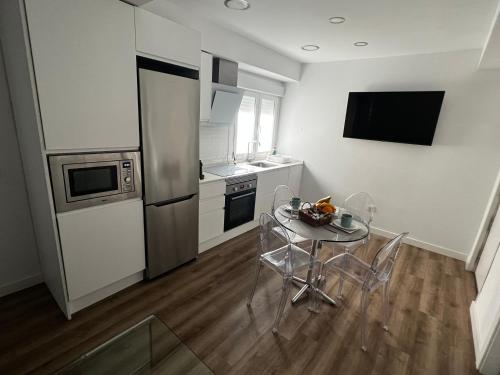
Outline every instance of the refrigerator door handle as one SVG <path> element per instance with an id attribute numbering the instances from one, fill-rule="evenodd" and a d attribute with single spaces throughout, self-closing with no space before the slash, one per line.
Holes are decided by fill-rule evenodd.
<path id="1" fill-rule="evenodd" d="M 154 203 L 153 205 L 156 207 L 160 207 L 171 204 L 183 201 L 188 200 L 194 197 L 197 194 L 191 194 L 189 195 L 180 197 L 168 200 L 166 200 Z"/>

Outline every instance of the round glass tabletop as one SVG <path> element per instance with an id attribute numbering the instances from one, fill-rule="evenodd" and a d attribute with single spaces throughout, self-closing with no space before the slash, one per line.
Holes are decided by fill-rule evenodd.
<path id="1" fill-rule="evenodd" d="M 332 224 L 316 227 L 314 227 L 298 219 L 293 219 L 288 211 L 285 210 L 286 205 L 282 205 L 275 210 L 274 214 L 277 220 L 288 230 L 304 238 L 312 240 L 327 242 L 352 242 L 361 240 L 368 236 L 369 231 L 367 225 L 360 221 L 353 218 L 353 228 L 358 228 L 350 234 L 341 229 L 337 228 Z"/>

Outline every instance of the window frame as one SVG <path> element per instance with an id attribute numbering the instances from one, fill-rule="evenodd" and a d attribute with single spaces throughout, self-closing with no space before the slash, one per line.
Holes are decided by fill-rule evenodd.
<path id="1" fill-rule="evenodd" d="M 276 139 L 278 131 L 280 112 L 281 98 L 280 96 L 263 93 L 251 90 L 243 90 L 243 96 L 250 96 L 255 98 L 255 115 L 253 136 L 253 140 L 258 142 L 260 131 L 260 120 L 262 99 L 272 100 L 275 104 L 274 113 L 274 119 L 272 141 L 272 146 L 276 145 Z M 233 148 L 233 154 L 237 160 L 243 160 L 247 158 L 248 154 L 248 150 L 243 153 L 236 153 L 238 122 L 238 115 L 236 115 L 234 123 Z M 273 149 L 266 151 L 258 151 L 258 143 L 257 145 L 257 151 L 255 154 L 256 157 L 262 157 L 270 153 Z"/>

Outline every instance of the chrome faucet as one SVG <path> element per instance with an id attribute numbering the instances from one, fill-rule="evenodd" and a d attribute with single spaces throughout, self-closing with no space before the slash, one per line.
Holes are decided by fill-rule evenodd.
<path id="1" fill-rule="evenodd" d="M 249 143 L 248 141 L 247 152 L 247 161 L 250 162 L 254 160 L 255 160 L 256 156 L 258 142 L 256 141 L 250 141 Z M 252 145 L 253 146 L 253 150 L 251 153 L 250 149 Z"/>

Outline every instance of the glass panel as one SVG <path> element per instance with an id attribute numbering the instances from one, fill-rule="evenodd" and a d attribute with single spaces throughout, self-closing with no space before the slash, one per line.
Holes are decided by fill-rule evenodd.
<path id="1" fill-rule="evenodd" d="M 254 134 L 256 114 L 256 110 L 255 106 L 256 102 L 256 97 L 244 95 L 239 109 L 237 121 L 236 148 L 236 154 L 246 154 L 248 151 L 248 142 L 254 141 Z"/>
<path id="2" fill-rule="evenodd" d="M 114 191 L 118 189 L 117 173 L 117 167 L 114 165 L 108 166 L 85 168 L 68 169 L 68 173 L 70 188 L 70 192 L 73 197 L 110 191 Z"/>
<path id="3" fill-rule="evenodd" d="M 259 122 L 259 139 L 258 152 L 266 152 L 271 151 L 273 144 L 272 145 L 275 120 L 275 99 L 270 99 L 262 98 Z"/>
<path id="4" fill-rule="evenodd" d="M 89 352 L 59 371 L 57 375 L 76 374 L 90 374 L 94 375 L 107 374 L 159 374 L 182 375 L 188 374 L 207 375 L 213 375 L 212 371 L 192 353 L 163 322 L 154 316 L 152 316 L 108 341 L 99 347 Z"/>
<path id="5" fill-rule="evenodd" d="M 256 198 L 254 189 L 239 195 L 233 197 L 229 197 L 229 201 L 230 200 L 228 209 L 230 213 L 228 218 L 231 224 L 231 228 L 253 220 L 254 216 L 255 204 L 255 198 Z"/>

